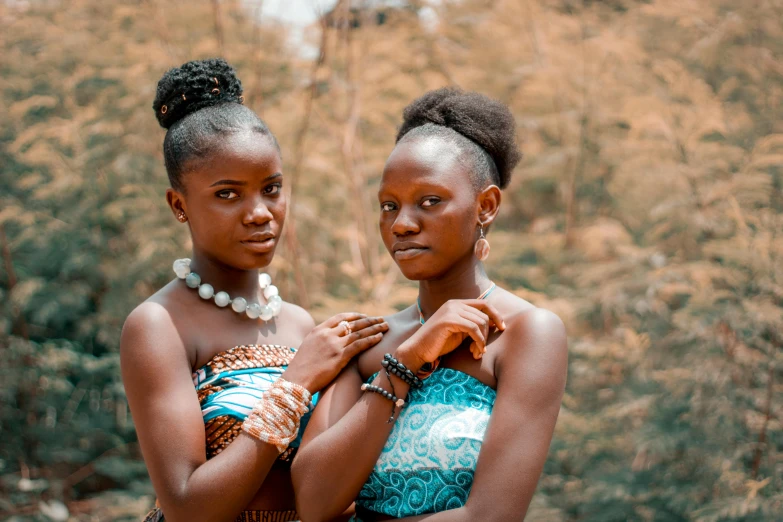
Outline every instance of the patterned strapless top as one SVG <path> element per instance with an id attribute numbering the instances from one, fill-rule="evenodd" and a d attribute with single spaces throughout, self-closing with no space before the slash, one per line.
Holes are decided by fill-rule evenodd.
<path id="1" fill-rule="evenodd" d="M 242 423 L 269 386 L 281 376 L 296 353 L 296 349 L 278 345 L 242 345 L 218 354 L 205 365 L 193 373 L 193 382 L 196 388 L 205 424 L 207 459 L 211 458 L 223 451 L 241 432 Z M 302 435 L 311 413 L 306 413 L 301 420 L 298 438 L 279 456 L 279 460 L 290 464 L 300 443 Z M 313 405 L 317 400 L 317 394 L 313 395 Z"/>
<path id="2" fill-rule="evenodd" d="M 496 391 L 468 374 L 448 368 L 439 368 L 426 379 L 422 388 L 410 390 L 407 397 L 408 405 L 402 410 L 374 468 L 356 500 L 356 505 L 375 512 L 399 518 L 443 511 L 464 506 L 470 492 L 479 455 L 496 397 Z"/>

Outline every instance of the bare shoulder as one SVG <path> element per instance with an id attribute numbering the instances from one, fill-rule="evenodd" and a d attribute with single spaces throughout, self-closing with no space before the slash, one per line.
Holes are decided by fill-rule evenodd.
<path id="1" fill-rule="evenodd" d="M 170 309 L 166 304 L 166 295 L 159 292 L 146 301 L 137 306 L 129 315 L 124 324 L 121 336 L 120 349 L 120 355 L 123 372 L 131 367 L 137 370 L 153 369 L 161 366 L 166 362 L 189 360 L 184 343 L 177 328 Z"/>
<path id="2" fill-rule="evenodd" d="M 554 313 L 546 309 L 537 307 L 527 308 L 512 316 L 506 322 L 506 331 L 516 334 L 520 334 L 540 336 L 544 335 L 551 339 L 562 339 L 564 342 L 566 335 L 566 330 L 563 321 Z"/>
<path id="3" fill-rule="evenodd" d="M 304 338 L 315 326 L 315 322 L 309 312 L 297 305 L 289 302 L 284 302 L 283 307 L 286 322 L 294 329 L 296 330 L 300 338 Z"/>
<path id="4" fill-rule="evenodd" d="M 385 353 L 393 353 L 397 347 L 410 337 L 419 328 L 418 315 L 411 306 L 399 312 L 383 317 L 389 328 L 379 343 L 358 356 L 358 367 L 362 376 L 367 377 L 380 369 L 380 363 Z"/>
<path id="5" fill-rule="evenodd" d="M 562 389 L 567 371 L 567 335 L 564 323 L 556 314 L 546 309 L 537 307 L 511 294 L 519 301 L 518 312 L 509 315 L 506 321 L 506 328 L 502 335 L 503 343 L 502 355 L 497 359 L 496 374 L 500 378 L 504 370 L 510 370 L 513 374 L 524 373 L 526 379 L 551 383 L 554 389 Z"/>
<path id="6" fill-rule="evenodd" d="M 384 320 L 389 324 L 390 330 L 395 326 L 399 329 L 404 327 L 408 327 L 411 321 L 413 307 L 410 307 L 403 310 L 393 314 L 386 316 L 384 316 Z"/>
<path id="7" fill-rule="evenodd" d="M 565 343 L 565 327 L 563 322 L 557 315 L 550 311 L 536 306 L 522 298 L 510 292 L 502 290 L 502 296 L 497 308 L 502 308 L 501 312 L 506 323 L 506 332 L 511 339 L 516 339 L 532 335 L 538 337 L 544 335 L 553 340 L 561 340 Z M 521 343 L 511 343 L 517 345 Z"/>

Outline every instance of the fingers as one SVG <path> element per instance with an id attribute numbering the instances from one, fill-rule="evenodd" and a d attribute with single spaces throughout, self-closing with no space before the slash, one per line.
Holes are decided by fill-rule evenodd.
<path id="1" fill-rule="evenodd" d="M 349 322 L 358 320 L 367 317 L 366 314 L 363 314 L 355 312 L 348 312 L 335 315 L 319 325 L 328 328 L 334 328 L 338 326 L 341 321 L 347 321 Z"/>
<path id="2" fill-rule="evenodd" d="M 383 333 L 388 331 L 388 325 L 385 321 L 362 329 L 357 331 L 354 331 L 349 335 L 345 337 L 346 345 L 364 338 L 374 335 L 378 333 Z"/>
<path id="3" fill-rule="evenodd" d="M 473 358 L 477 360 L 483 357 L 483 354 L 486 353 L 486 348 L 482 351 L 474 341 L 470 346 L 470 350 L 473 357 Z"/>
<path id="4" fill-rule="evenodd" d="M 383 339 L 383 332 L 379 332 L 352 342 L 345 347 L 345 352 L 347 359 L 351 359 L 360 353 L 378 344 Z"/>
<path id="5" fill-rule="evenodd" d="M 460 311 L 460 316 L 471 320 L 476 322 L 482 329 L 482 330 L 487 338 L 489 334 L 489 330 L 492 325 L 492 323 L 488 315 L 474 308 L 467 307 Z"/>
<path id="6" fill-rule="evenodd" d="M 480 311 L 486 315 L 494 326 L 502 331 L 505 330 L 505 323 L 502 317 L 496 308 L 484 300 L 464 300 L 463 303 L 469 307 Z"/>
<path id="7" fill-rule="evenodd" d="M 459 329 L 470 337 L 474 341 L 471 344 L 471 352 L 474 352 L 474 358 L 477 351 L 483 354 L 486 348 L 486 336 L 481 326 L 475 317 L 465 318 L 467 317 L 460 317 L 455 324 Z M 477 345 L 474 350 L 473 345 Z"/>
<path id="8" fill-rule="evenodd" d="M 380 324 L 386 324 L 383 317 L 366 317 L 361 319 L 356 320 L 349 323 L 352 332 L 357 332 L 370 327 Z M 388 330 L 388 324 L 386 328 Z"/>
<path id="9" fill-rule="evenodd" d="M 383 338 L 383 334 L 388 331 L 389 326 L 382 317 L 371 317 L 358 320 L 351 327 L 352 333 L 346 337 L 345 354 L 349 360 L 359 353 L 377 344 Z"/>
<path id="10" fill-rule="evenodd" d="M 488 316 L 482 312 L 474 308 L 466 307 L 460 311 L 461 318 L 462 317 L 473 322 L 479 327 L 482 337 L 482 343 L 474 341 L 471 345 L 470 349 L 473 354 L 474 358 L 480 358 L 486 351 L 486 345 L 490 330 L 490 320 Z"/>

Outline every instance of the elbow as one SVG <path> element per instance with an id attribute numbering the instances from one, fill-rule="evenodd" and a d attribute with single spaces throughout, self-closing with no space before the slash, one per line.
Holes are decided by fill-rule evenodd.
<path id="1" fill-rule="evenodd" d="M 306 474 L 303 469 L 302 462 L 302 456 L 300 452 L 293 461 L 290 472 L 292 485 L 294 490 L 295 503 L 297 512 L 301 518 L 303 512 L 308 512 L 306 504 L 301 500 L 310 497 Z"/>
<path id="2" fill-rule="evenodd" d="M 297 513 L 299 516 L 301 522 L 324 522 L 331 519 L 326 517 L 325 517 L 315 509 L 311 507 L 308 509 L 301 503 L 298 501 L 296 502 L 297 508 Z"/>
<path id="3" fill-rule="evenodd" d="M 339 516 L 345 510 L 334 510 L 335 506 L 331 506 L 322 501 L 325 495 L 313 492 L 309 492 L 306 488 L 303 490 L 295 489 L 295 497 L 296 509 L 301 521 L 302 522 L 326 522 Z"/>
<path id="4" fill-rule="evenodd" d="M 352 499 L 344 505 L 340 505 L 342 501 L 339 489 L 335 490 L 335 482 L 329 474 L 322 472 L 317 457 L 305 448 L 301 448 L 292 464 L 291 471 L 291 478 L 295 496 L 296 510 L 302 522 L 325 522 L 333 520 L 343 514 L 351 504 Z"/>
<path id="5" fill-rule="evenodd" d="M 322 512 L 321 508 L 315 500 L 321 496 L 313 492 L 308 479 L 308 474 L 304 469 L 308 467 L 303 464 L 303 456 L 301 452 L 293 462 L 291 469 L 291 479 L 294 490 L 296 509 L 301 521 L 304 522 L 317 522 L 321 520 L 326 520 L 320 515 Z"/>
<path id="6" fill-rule="evenodd" d="M 226 522 L 235 520 L 239 513 L 229 516 L 212 512 L 209 508 L 205 508 L 205 506 L 199 506 L 189 505 L 186 500 L 178 501 L 170 501 L 166 504 L 161 503 L 161 509 L 165 522 L 191 522 L 195 520 L 200 520 L 221 521 Z"/>
<path id="7" fill-rule="evenodd" d="M 183 522 L 187 520 L 192 520 L 189 513 L 185 510 L 181 508 L 177 508 L 177 502 L 169 502 L 165 503 L 158 501 L 160 502 L 161 510 L 166 522 Z"/>
<path id="8" fill-rule="evenodd" d="M 187 508 L 187 502 L 184 500 L 169 499 L 168 501 L 164 502 L 159 499 L 160 506 L 166 522 L 183 522 L 191 520 L 194 520 L 193 515 Z"/>
<path id="9" fill-rule="evenodd" d="M 192 500 L 189 496 L 185 486 L 181 490 L 175 493 L 171 492 L 167 495 L 158 495 L 158 502 L 160 506 L 166 522 L 185 522 L 200 519 L 206 519 L 205 516 L 212 516 L 208 513 L 202 507 L 194 506 Z"/>
<path id="10" fill-rule="evenodd" d="M 294 481 L 295 500 L 296 510 L 300 518 L 301 522 L 326 522 L 332 520 L 342 514 L 345 509 L 340 509 L 336 506 L 327 502 L 329 495 L 327 492 L 316 490 L 307 484 L 308 481 L 300 477 L 299 481 Z"/>
<path id="11" fill-rule="evenodd" d="M 322 505 L 318 502 L 314 502 L 312 498 L 309 499 L 303 498 L 297 495 L 296 500 L 296 508 L 301 522 L 326 522 L 335 518 L 340 515 L 342 511 L 335 513 L 329 513 L 329 506 Z"/>

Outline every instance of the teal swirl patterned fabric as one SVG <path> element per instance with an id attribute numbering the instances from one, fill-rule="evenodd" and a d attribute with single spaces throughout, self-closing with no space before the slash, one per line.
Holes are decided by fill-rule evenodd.
<path id="1" fill-rule="evenodd" d="M 407 398 L 408 404 L 402 411 L 372 472 L 356 500 L 357 505 L 375 512 L 399 518 L 437 512 L 462 507 L 466 502 L 471 488 L 480 450 L 496 397 L 496 391 L 469 375 L 449 368 L 439 368 L 425 381 L 423 388 L 410 390 Z"/>

